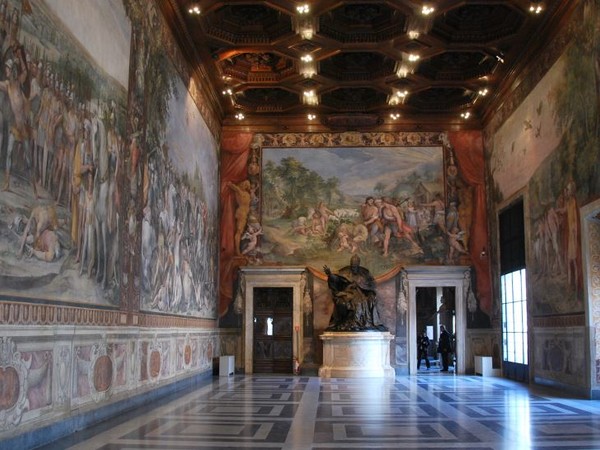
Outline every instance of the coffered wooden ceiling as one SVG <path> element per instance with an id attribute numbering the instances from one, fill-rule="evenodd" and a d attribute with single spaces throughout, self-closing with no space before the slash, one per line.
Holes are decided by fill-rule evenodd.
<path id="1" fill-rule="evenodd" d="M 480 128 L 491 117 L 507 95 L 518 83 L 527 67 L 560 27 L 577 2 L 569 0 L 455 1 L 355 1 L 309 0 L 305 2 L 283 1 L 260 1 L 169 0 L 161 2 L 163 11 L 197 76 L 205 78 L 214 90 L 212 98 L 225 126 L 249 127 L 257 129 L 401 130 Z M 537 4 L 544 8 L 540 14 L 530 13 L 530 6 Z M 309 13 L 301 15 L 296 8 L 308 4 Z M 429 15 L 423 14 L 423 5 L 435 8 Z M 189 14 L 188 9 L 198 6 L 201 14 Z M 245 116 L 240 122 L 235 117 L 239 112 Z M 470 116 L 467 120 L 460 115 L 468 112 Z M 308 113 L 316 116 L 312 121 L 307 118 Z"/>

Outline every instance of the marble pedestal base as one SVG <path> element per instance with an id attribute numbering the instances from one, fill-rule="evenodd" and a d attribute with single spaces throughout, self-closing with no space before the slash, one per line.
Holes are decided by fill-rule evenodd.
<path id="1" fill-rule="evenodd" d="M 395 337 L 388 332 L 372 332 L 325 332 L 319 337 L 323 342 L 323 364 L 319 370 L 319 376 L 326 378 L 393 378 L 396 373 L 390 363 L 390 341 Z"/>

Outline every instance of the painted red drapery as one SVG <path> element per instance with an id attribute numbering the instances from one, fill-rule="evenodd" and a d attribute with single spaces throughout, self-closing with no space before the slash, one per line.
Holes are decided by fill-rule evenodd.
<path id="1" fill-rule="evenodd" d="M 485 195 L 484 166 L 483 141 L 481 133 L 477 131 L 448 132 L 449 140 L 453 148 L 459 168 L 464 180 L 474 189 L 473 198 L 473 211 L 469 250 L 477 278 L 477 296 L 481 310 L 491 316 L 492 304 L 490 268 L 488 258 L 480 258 L 481 252 L 488 249 L 488 236 L 487 215 Z"/>
<path id="2" fill-rule="evenodd" d="M 219 304 L 219 316 L 224 315 L 227 311 L 233 296 L 232 288 L 233 280 L 237 266 L 234 256 L 235 252 L 234 246 L 235 216 L 236 205 L 234 193 L 227 187 L 227 183 L 231 182 L 236 184 L 248 178 L 247 169 L 250 145 L 253 135 L 252 133 L 233 133 L 227 132 L 222 135 L 221 146 L 221 169 L 220 192 L 221 215 L 220 222 L 220 274 L 219 289 L 220 293 Z"/>

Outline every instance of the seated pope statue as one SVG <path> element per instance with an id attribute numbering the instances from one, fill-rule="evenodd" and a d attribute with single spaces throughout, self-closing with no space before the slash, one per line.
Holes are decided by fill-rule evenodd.
<path id="1" fill-rule="evenodd" d="M 337 274 L 332 273 L 328 266 L 324 266 L 324 271 L 327 276 L 328 286 L 332 294 L 334 308 L 327 331 L 387 331 L 386 327 L 381 322 L 377 308 L 377 298 L 375 281 L 369 270 L 364 267 L 360 266 L 360 258 L 354 254 L 351 259 L 350 266 L 346 266 L 339 270 Z"/>

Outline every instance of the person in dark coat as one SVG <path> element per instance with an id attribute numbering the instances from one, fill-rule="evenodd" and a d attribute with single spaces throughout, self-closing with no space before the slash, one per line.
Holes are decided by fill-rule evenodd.
<path id="1" fill-rule="evenodd" d="M 424 330 L 418 339 L 418 353 L 417 370 L 419 370 L 421 362 L 421 359 L 425 359 L 427 369 L 431 368 L 430 367 L 430 362 L 428 358 L 428 350 L 430 343 L 430 341 L 425 330 Z"/>
<path id="2" fill-rule="evenodd" d="M 440 334 L 438 342 L 438 346 L 437 350 L 441 355 L 442 367 L 441 372 L 447 372 L 449 365 L 449 355 L 452 350 L 450 333 L 446 329 L 444 325 L 440 325 Z"/>

